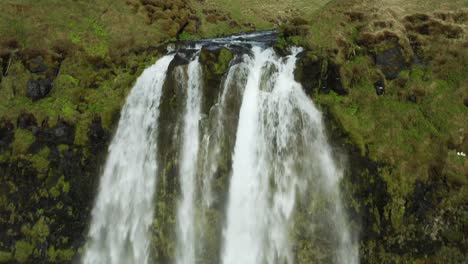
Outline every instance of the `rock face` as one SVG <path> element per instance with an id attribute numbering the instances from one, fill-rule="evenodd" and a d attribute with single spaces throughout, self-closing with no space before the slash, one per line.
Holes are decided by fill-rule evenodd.
<path id="1" fill-rule="evenodd" d="M 8 206 L 3 204 L 0 208 L 0 226 L 9 226 L 0 230 L 0 254 L 5 250 L 15 253 L 0 256 L 8 261 L 0 263 L 46 263 L 45 260 L 62 263 L 70 263 L 77 250 L 84 240 L 84 231 L 90 215 L 91 204 L 93 200 L 99 169 L 103 161 L 110 134 L 102 128 L 100 119 L 96 118 L 88 129 L 90 146 L 79 146 L 74 144 L 75 127 L 64 120 L 60 120 L 51 128 L 45 122 L 38 128 L 35 116 L 30 113 L 22 113 L 17 120 L 17 129 L 8 121 L 0 121 L 0 189 L 11 190 L 7 193 L 2 192 L 0 204 L 6 201 L 16 201 Z M 9 158 L 3 159 L 1 154 L 10 153 L 13 148 L 13 154 Z M 84 152 L 88 148 L 92 150 L 92 154 Z M 17 145 L 25 146 L 19 149 Z"/>
<path id="2" fill-rule="evenodd" d="M 36 101 L 43 98 L 48 95 L 48 94 L 51 90 L 53 87 L 53 83 L 51 80 L 47 79 L 43 79 L 35 80 L 32 79 L 28 81 L 27 86 L 27 96 L 33 100 L 31 101 Z"/>
<path id="3" fill-rule="evenodd" d="M 296 81 L 302 84 L 303 88 L 310 97 L 317 88 L 319 92 L 329 93 L 327 92 L 333 91 L 340 95 L 345 95 L 348 93 L 343 84 L 339 65 L 332 60 L 315 55 L 313 52 L 309 51 L 308 52 L 304 52 L 298 55 L 299 56 L 294 73 Z"/>
<path id="4" fill-rule="evenodd" d="M 325 65 L 323 64 L 325 63 L 323 59 L 318 57 L 311 52 L 303 52 L 297 56 L 299 56 L 296 67 L 294 72 L 296 81 L 300 82 L 307 94 L 312 95 L 313 90 L 321 87 L 323 80 L 324 74 L 323 69 Z"/>

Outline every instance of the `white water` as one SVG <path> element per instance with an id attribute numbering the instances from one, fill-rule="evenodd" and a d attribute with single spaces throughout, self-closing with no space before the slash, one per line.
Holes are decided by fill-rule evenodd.
<path id="1" fill-rule="evenodd" d="M 229 203 L 227 207 L 227 220 L 224 232 L 224 246 L 222 254 L 223 264 L 294 263 L 292 248 L 291 231 L 294 227 L 293 214 L 297 197 L 304 195 L 310 184 L 317 184 L 313 188 L 319 189 L 335 203 L 332 216 L 323 215 L 324 220 L 334 223 L 334 235 L 337 239 L 335 263 L 357 263 L 357 248 L 351 240 L 341 204 L 337 185 L 342 174 L 334 163 L 325 135 L 320 113 L 304 93 L 301 86 L 294 79 L 295 55 L 289 57 L 286 62 L 276 56 L 271 49 L 264 50 L 253 48 L 254 57 L 250 64 L 250 71 L 241 106 L 233 162 L 232 175 L 229 191 Z"/>
<path id="2" fill-rule="evenodd" d="M 187 97 L 184 121 L 182 150 L 180 177 L 182 196 L 182 200 L 179 202 L 177 214 L 178 240 L 177 251 L 177 263 L 182 264 L 189 264 L 195 262 L 195 220 L 194 218 L 195 180 L 199 143 L 200 104 L 201 98 L 200 88 L 201 78 L 201 70 L 198 57 L 188 65 Z"/>
<path id="3" fill-rule="evenodd" d="M 232 96 L 237 95 L 236 91 L 230 91 L 233 89 L 237 88 L 241 85 L 247 71 L 245 63 L 240 63 L 229 68 L 227 75 L 222 85 L 222 91 L 217 103 L 212 110 L 214 115 L 214 122 L 208 126 L 207 130 L 204 133 L 202 141 L 203 151 L 202 150 L 203 157 L 201 167 L 202 165 L 202 185 L 203 183 L 202 195 L 203 207 L 211 207 L 215 199 L 212 192 L 212 181 L 218 169 L 220 156 L 222 155 L 221 150 L 222 152 L 221 146 L 226 136 L 226 132 L 225 119 L 226 115 L 227 99 L 228 94 Z"/>
<path id="4" fill-rule="evenodd" d="M 101 180 L 99 191 L 92 214 L 92 220 L 89 232 L 89 238 L 83 260 L 84 264 L 102 264 L 106 263 L 119 264 L 144 264 L 149 262 L 149 254 L 150 240 L 148 235 L 149 227 L 153 220 L 153 201 L 156 184 L 157 163 L 156 158 L 156 139 L 161 93 L 168 66 L 174 56 L 165 56 L 145 71 L 138 79 L 127 100 L 122 112 L 117 131 L 109 148 L 109 153 Z"/>

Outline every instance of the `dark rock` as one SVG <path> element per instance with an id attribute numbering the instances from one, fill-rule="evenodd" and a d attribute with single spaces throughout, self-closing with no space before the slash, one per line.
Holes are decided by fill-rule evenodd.
<path id="1" fill-rule="evenodd" d="M 38 145 L 45 144 L 49 146 L 49 147 L 56 146 L 61 144 L 65 144 L 72 145 L 74 142 L 75 131 L 74 127 L 63 120 L 59 120 L 54 128 L 41 128 L 37 133 L 36 140 Z"/>
<path id="2" fill-rule="evenodd" d="M 109 133 L 102 127 L 101 118 L 99 117 L 95 117 L 97 118 L 94 118 L 90 126 L 87 134 L 88 136 L 90 147 L 93 149 L 100 149 L 104 148 L 109 144 L 107 144 L 110 137 Z"/>
<path id="3" fill-rule="evenodd" d="M 340 95 L 347 95 L 348 91 L 344 88 L 341 78 L 340 70 L 340 66 L 332 61 L 331 60 L 328 64 L 327 74 L 326 79 L 326 85 L 324 88 L 325 92 L 331 90 L 335 92 Z"/>
<path id="4" fill-rule="evenodd" d="M 33 59 L 27 64 L 27 66 L 30 72 L 35 73 L 41 73 L 46 72 L 48 68 L 44 62 L 43 62 L 42 58 L 38 57 Z"/>
<path id="5" fill-rule="evenodd" d="M 177 52 L 175 55 L 168 68 L 168 71 L 172 71 L 175 67 L 186 65 L 188 65 L 192 59 L 194 54 L 195 54 L 195 50 L 185 50 L 181 51 L 177 51 Z"/>
<path id="6" fill-rule="evenodd" d="M 10 143 L 13 141 L 14 137 L 14 127 L 12 123 L 8 121 L 4 120 L 0 122 L 0 153 L 4 152 L 5 151 L 9 148 Z"/>
<path id="7" fill-rule="evenodd" d="M 323 59 L 317 57 L 309 52 L 301 52 L 298 56 L 298 58 L 294 72 L 295 80 L 302 84 L 303 88 L 308 95 L 311 96 L 314 90 L 318 88 L 320 85 L 321 80 Z"/>
<path id="8" fill-rule="evenodd" d="M 51 90 L 53 86 L 53 82 L 49 79 L 41 79 L 37 80 L 29 80 L 27 84 L 27 96 L 33 100 L 31 101 L 36 101 L 43 98 L 48 95 L 48 94 Z"/>
<path id="9" fill-rule="evenodd" d="M 252 46 L 249 44 L 244 44 L 242 45 L 232 45 L 228 48 L 237 56 L 234 57 L 234 61 L 230 62 L 233 64 L 236 64 L 240 62 L 244 54 L 245 55 L 253 56 L 252 49 L 251 51 Z"/>
<path id="10" fill-rule="evenodd" d="M 57 144 L 73 144 L 74 140 L 74 127 L 66 122 L 62 120 L 60 120 L 57 124 L 55 128 L 53 128 L 54 137 L 56 137 L 54 139 Z"/>
<path id="11" fill-rule="evenodd" d="M 468 98 L 466 98 L 465 97 L 464 102 L 465 107 L 468 107 Z"/>
<path id="12" fill-rule="evenodd" d="M 34 115 L 30 113 L 21 113 L 17 120 L 17 127 L 24 129 L 32 129 L 33 127 L 37 127 L 37 123 L 36 119 Z"/>
<path id="13" fill-rule="evenodd" d="M 378 81 L 374 83 L 374 87 L 377 95 L 379 95 L 379 96 L 384 94 L 385 92 L 385 84 L 384 80 L 381 79 L 379 80 Z"/>
<path id="14" fill-rule="evenodd" d="M 402 70 L 406 68 L 406 61 L 400 49 L 401 48 L 394 47 L 381 52 L 376 54 L 375 59 L 376 64 L 381 70 L 384 75 L 385 75 L 386 79 L 392 80 L 398 77 L 398 75 Z"/>

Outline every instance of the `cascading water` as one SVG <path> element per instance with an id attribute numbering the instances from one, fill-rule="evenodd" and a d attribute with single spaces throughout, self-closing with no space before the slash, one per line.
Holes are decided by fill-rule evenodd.
<path id="1" fill-rule="evenodd" d="M 195 259 L 195 239 L 194 216 L 195 180 L 198 150 L 199 146 L 199 140 L 200 100 L 200 95 L 201 69 L 197 58 L 188 65 L 187 99 L 184 119 L 183 140 L 180 175 L 181 188 L 182 192 L 182 199 L 178 206 L 177 218 L 178 224 L 178 250 L 177 263 L 182 264 L 187 264 L 194 263 Z"/>
<path id="2" fill-rule="evenodd" d="M 99 191 L 95 206 L 92 212 L 92 220 L 89 232 L 89 239 L 83 260 L 84 264 L 103 264 L 107 263 L 144 264 L 149 262 L 149 256 L 150 238 L 148 236 L 148 228 L 153 220 L 153 198 L 156 186 L 157 165 L 155 151 L 159 112 L 158 108 L 161 96 L 161 90 L 165 79 L 168 66 L 174 56 L 165 56 L 152 66 L 144 71 L 137 81 L 123 108 L 117 131 L 109 148 L 109 153 L 101 180 Z"/>
<path id="3" fill-rule="evenodd" d="M 293 76 L 299 49 L 293 49 L 290 56 L 280 57 L 269 47 L 275 35 L 267 32 L 221 39 L 199 41 L 193 45 L 179 47 L 176 55 L 165 56 L 142 74 L 131 93 L 123 110 L 117 131 L 110 148 L 93 214 L 86 251 L 83 258 L 84 263 L 147 263 L 152 260 L 157 263 L 193 264 L 198 263 L 249 264 L 266 263 L 358 263 L 358 248 L 349 229 L 338 186 L 343 172 L 334 160 L 331 148 L 327 141 L 321 115 Z M 220 48 L 233 50 L 235 56 L 215 88 L 208 78 L 213 75 L 201 61 L 203 52 L 217 52 Z M 206 90 L 217 97 L 208 100 Z M 160 184 L 156 185 L 156 177 L 160 178 Z M 256 40 L 267 39 L 263 43 Z"/>
<path id="4" fill-rule="evenodd" d="M 324 189 L 322 196 L 333 196 L 334 206 L 334 213 L 330 215 L 323 214 L 324 221 L 336 222 L 335 235 L 338 241 L 334 263 L 357 263 L 357 249 L 352 242 L 345 226 L 345 220 L 339 200 L 337 184 L 341 175 L 332 159 L 331 152 L 325 138 L 320 114 L 295 80 L 293 72 L 295 65 L 297 50 L 284 62 L 274 54 L 273 49 L 254 48 L 248 80 L 243 97 L 238 126 L 229 195 L 222 262 L 226 264 L 243 263 L 294 263 L 290 233 L 294 228 L 293 215 L 296 197 L 307 191 L 310 184 L 318 185 Z"/>

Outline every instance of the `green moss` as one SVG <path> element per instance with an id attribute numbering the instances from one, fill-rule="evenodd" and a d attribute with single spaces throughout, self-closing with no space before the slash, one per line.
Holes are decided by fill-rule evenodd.
<path id="1" fill-rule="evenodd" d="M 34 141 L 35 140 L 34 136 L 31 131 L 23 129 L 16 129 L 15 132 L 15 137 L 14 141 L 11 146 L 13 151 L 13 154 L 17 155 L 24 154 L 26 153 L 31 145 Z"/>
<path id="2" fill-rule="evenodd" d="M 45 176 L 43 175 L 47 172 L 49 165 L 49 159 L 48 157 L 50 153 L 50 151 L 48 147 L 44 147 L 41 151 L 34 155 L 33 155 L 29 158 L 28 158 L 32 163 L 33 167 L 37 170 L 40 176 Z"/>
<path id="3" fill-rule="evenodd" d="M 13 260 L 13 256 L 10 252 L 0 251 L 0 263 L 5 263 L 9 262 Z"/>
<path id="4" fill-rule="evenodd" d="M 49 228 L 45 221 L 43 217 L 41 217 L 32 228 L 31 231 L 30 235 L 33 241 L 34 241 L 37 243 L 41 243 L 45 242 L 50 232 Z"/>
<path id="5" fill-rule="evenodd" d="M 69 149 L 70 147 L 68 145 L 62 144 L 57 147 L 60 152 L 62 152 Z"/>
<path id="6" fill-rule="evenodd" d="M 50 188 L 49 192 L 52 196 L 55 199 L 60 196 L 61 193 L 68 193 L 70 189 L 70 183 L 66 181 L 65 182 L 65 177 L 62 175 L 57 182 L 56 185 Z"/>
<path id="7" fill-rule="evenodd" d="M 227 49 L 226 48 L 222 48 L 219 54 L 218 61 L 218 62 L 215 66 L 215 72 L 218 74 L 223 74 L 226 72 L 230 62 L 231 61 L 233 57 L 233 53 Z"/>
<path id="8" fill-rule="evenodd" d="M 60 263 L 67 262 L 71 261 L 75 253 L 73 249 L 57 249 L 53 246 L 50 246 L 47 251 L 47 260 L 53 263 Z"/>
<path id="9" fill-rule="evenodd" d="M 25 263 L 33 253 L 34 247 L 31 243 L 30 243 L 26 241 L 22 240 L 15 243 L 15 260 L 19 262 L 20 263 Z"/>

